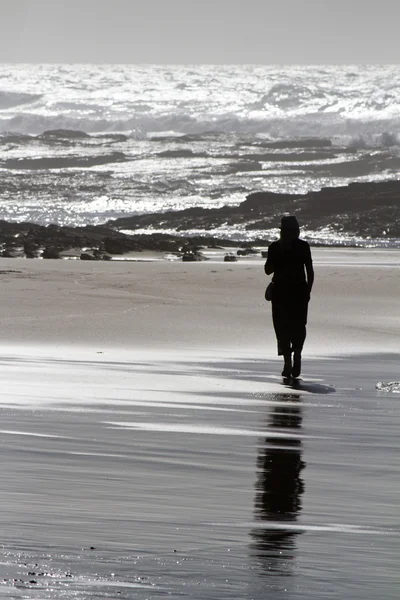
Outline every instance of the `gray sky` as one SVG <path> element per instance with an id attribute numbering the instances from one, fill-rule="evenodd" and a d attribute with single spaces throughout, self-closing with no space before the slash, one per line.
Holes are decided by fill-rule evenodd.
<path id="1" fill-rule="evenodd" d="M 400 45 L 398 39 L 400 4 L 398 0 L 131 0 L 0 0 L 0 62 L 67 62 L 152 63 L 211 63 L 215 64 L 234 63 L 280 64 L 297 63 L 313 64 L 336 63 L 400 63 Z"/>

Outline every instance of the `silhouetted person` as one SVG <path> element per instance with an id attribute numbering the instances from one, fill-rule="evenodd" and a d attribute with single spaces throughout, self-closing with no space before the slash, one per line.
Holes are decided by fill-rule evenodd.
<path id="1" fill-rule="evenodd" d="M 274 409 L 270 419 L 269 426 L 287 434 L 293 431 L 293 437 L 284 438 L 267 436 L 264 443 L 260 448 L 257 463 L 259 474 L 256 484 L 255 507 L 255 517 L 263 523 L 262 527 L 254 529 L 251 534 L 255 542 L 254 547 L 258 555 L 267 566 L 269 571 L 276 572 L 287 571 L 287 559 L 293 558 L 294 543 L 298 533 L 293 527 L 297 520 L 301 507 L 301 496 L 305 490 L 301 472 L 306 465 L 301 457 L 302 443 L 299 435 L 302 421 L 301 406 L 292 403 L 299 401 L 299 396 L 294 394 L 290 396 L 283 396 L 284 400 L 291 403 L 287 406 L 279 406 Z M 285 522 L 290 526 L 285 529 Z M 267 527 L 270 521 L 272 526 Z"/>
<path id="2" fill-rule="evenodd" d="M 314 275 L 310 247 L 306 241 L 299 239 L 300 232 L 299 225 L 295 216 L 282 217 L 280 239 L 274 242 L 269 246 L 267 260 L 265 264 L 265 271 L 267 275 L 273 273 L 272 308 L 273 323 L 278 345 L 278 355 L 284 355 L 284 368 L 281 374 L 285 377 L 299 377 L 301 370 L 301 354 L 306 336 L 308 305 L 314 280 Z M 291 355 L 293 351 L 293 366 Z"/>

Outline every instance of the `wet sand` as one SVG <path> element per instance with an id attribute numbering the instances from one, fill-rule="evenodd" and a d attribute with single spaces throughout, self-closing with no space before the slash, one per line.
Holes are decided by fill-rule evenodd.
<path id="1" fill-rule="evenodd" d="M 375 391 L 376 381 L 400 378 L 397 349 L 400 323 L 398 315 L 400 252 L 314 251 L 317 279 L 312 299 L 302 381 L 292 385 L 282 382 L 268 306 L 262 299 L 266 279 L 259 259 L 231 265 L 219 262 L 126 264 L 2 260 L 2 275 L 1 416 L 0 437 L 2 445 L 0 520 L 2 539 L 0 562 L 0 593 L 9 598 L 142 598 L 181 597 L 204 599 L 231 598 L 319 598 L 393 599 L 398 597 L 399 526 L 398 521 L 400 396 Z"/>

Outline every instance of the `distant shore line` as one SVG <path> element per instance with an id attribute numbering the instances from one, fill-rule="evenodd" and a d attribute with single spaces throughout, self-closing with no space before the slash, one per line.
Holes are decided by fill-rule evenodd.
<path id="1" fill-rule="evenodd" d="M 67 226 L 53 224 L 47 225 L 25 222 L 0 221 L 0 256 L 7 257 L 46 258 L 63 258 L 72 253 L 76 257 L 88 260 L 110 259 L 130 253 L 148 251 L 168 253 L 197 254 L 203 246 L 248 249 L 267 246 L 276 238 L 281 216 L 285 214 L 296 214 L 303 230 L 314 234 L 307 237 L 311 245 L 325 247 L 387 247 L 400 241 L 400 180 L 391 180 L 380 182 L 356 182 L 343 187 L 327 188 L 305 194 L 279 194 L 266 191 L 250 193 L 238 206 L 223 206 L 219 208 L 195 207 L 181 210 L 133 215 L 109 221 L 101 225 Z M 214 233 L 220 228 L 237 233 L 235 240 Z M 240 231 L 244 231 L 243 236 L 253 239 L 240 239 Z"/>
<path id="2" fill-rule="evenodd" d="M 3 231 L 4 222 L 0 222 L 0 257 L 7 258 L 50 259 L 111 260 L 128 259 L 134 255 L 147 254 L 152 253 L 189 261 L 205 260 L 204 250 L 226 253 L 225 260 L 234 262 L 235 258 L 264 255 L 269 245 L 277 237 L 265 238 L 258 238 L 252 241 L 234 240 L 204 235 L 189 236 L 185 235 L 181 236 L 157 233 L 127 235 L 100 227 L 62 227 L 51 225 L 47 227 L 24 223 L 7 223 L 13 232 L 5 235 Z M 384 248 L 388 247 L 370 238 L 363 243 L 337 242 L 325 243 L 309 239 L 310 246 L 326 248 L 355 248 L 359 249 Z"/>

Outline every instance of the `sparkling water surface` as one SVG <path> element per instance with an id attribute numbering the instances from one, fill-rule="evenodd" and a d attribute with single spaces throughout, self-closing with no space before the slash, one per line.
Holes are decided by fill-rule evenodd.
<path id="1" fill-rule="evenodd" d="M 0 219 L 76 225 L 97 224 L 129 214 L 181 209 L 192 206 L 215 207 L 242 202 L 249 193 L 262 190 L 297 193 L 359 181 L 397 179 L 400 168 L 400 72 L 398 66 L 288 67 L 257 66 L 61 65 L 4 65 L 0 66 L 0 167 L 2 174 Z M 316 147 L 290 145 L 295 139 L 317 139 Z M 221 234 L 228 238 L 235 233 L 226 228 Z M 327 140 L 332 146 L 320 146 L 321 140 Z M 283 145 L 271 146 L 278 139 Z"/>

